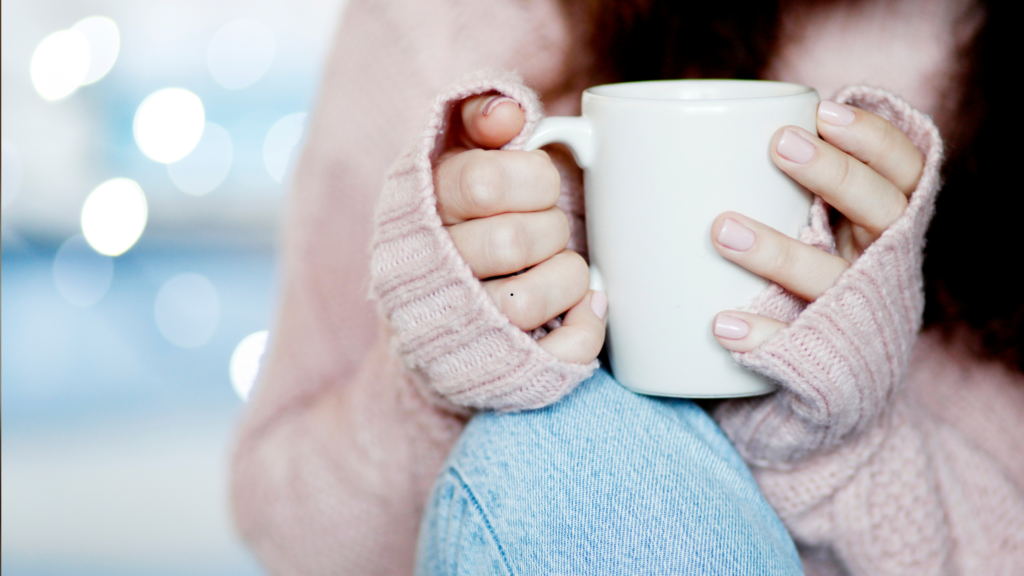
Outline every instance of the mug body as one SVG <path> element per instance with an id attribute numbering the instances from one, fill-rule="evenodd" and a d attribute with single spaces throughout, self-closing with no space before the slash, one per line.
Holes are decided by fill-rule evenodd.
<path id="1" fill-rule="evenodd" d="M 712 320 L 719 311 L 745 308 L 767 285 L 766 281 L 719 256 L 710 240 L 710 226 L 717 215 L 732 209 L 794 237 L 807 225 L 811 194 L 774 166 L 769 154 L 769 141 L 777 128 L 793 124 L 814 133 L 818 92 L 804 86 L 775 82 L 712 80 L 632 82 L 586 89 L 582 101 L 582 115 L 591 125 L 592 158 L 585 168 L 586 220 L 591 264 L 609 298 L 607 347 L 613 375 L 627 388 L 645 394 L 688 397 L 734 397 L 767 393 L 773 384 L 739 366 L 712 336 Z"/>

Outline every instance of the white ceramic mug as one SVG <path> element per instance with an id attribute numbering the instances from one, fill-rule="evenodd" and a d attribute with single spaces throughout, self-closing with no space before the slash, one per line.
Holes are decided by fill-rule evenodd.
<path id="1" fill-rule="evenodd" d="M 808 221 L 811 194 L 774 166 L 769 154 L 769 142 L 777 128 L 793 124 L 816 134 L 817 91 L 805 86 L 777 82 L 718 80 L 684 80 L 614 84 L 588 88 L 582 96 L 582 117 L 552 117 L 542 120 L 526 146 L 530 150 L 555 142 L 567 144 L 585 175 L 585 202 L 592 286 L 608 293 L 608 352 L 613 374 L 624 387 L 643 394 L 700 398 L 749 396 L 771 392 L 772 383 L 738 366 L 712 336 L 712 320 L 719 311 L 745 308 L 767 285 L 766 281 L 719 256 L 710 241 L 710 226 L 717 215 L 732 209 L 795 237 Z"/>

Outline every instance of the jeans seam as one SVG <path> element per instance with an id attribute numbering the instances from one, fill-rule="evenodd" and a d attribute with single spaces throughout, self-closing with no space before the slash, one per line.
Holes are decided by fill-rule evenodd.
<path id="1" fill-rule="evenodd" d="M 514 575 L 504 551 L 483 507 L 478 500 L 475 494 L 459 472 L 456 467 L 450 466 L 449 471 L 469 497 L 483 521 L 486 528 L 498 550 L 501 560 L 509 575 Z"/>

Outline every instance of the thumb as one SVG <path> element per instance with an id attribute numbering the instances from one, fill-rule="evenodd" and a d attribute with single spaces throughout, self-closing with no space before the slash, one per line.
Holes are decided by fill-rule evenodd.
<path id="1" fill-rule="evenodd" d="M 490 94 L 473 97 L 463 101 L 461 110 L 462 130 L 461 138 L 464 145 L 470 148 L 496 149 L 502 147 L 522 131 L 525 121 L 525 114 L 516 101 L 503 95 Z"/>
<path id="2" fill-rule="evenodd" d="M 600 352 L 604 343 L 606 326 L 605 317 L 608 301 L 605 293 L 598 291 L 591 291 L 584 298 L 566 313 L 562 325 L 536 342 L 543 348 L 561 361 L 586 364 L 594 360 Z"/>

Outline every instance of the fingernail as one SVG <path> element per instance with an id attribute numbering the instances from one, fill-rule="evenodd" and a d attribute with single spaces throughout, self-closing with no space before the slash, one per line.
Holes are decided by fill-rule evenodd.
<path id="1" fill-rule="evenodd" d="M 482 115 L 485 117 L 489 116 L 496 106 L 506 102 L 510 102 L 515 103 L 518 107 L 518 102 L 506 96 L 496 95 L 486 100 L 482 108 Z"/>
<path id="2" fill-rule="evenodd" d="M 784 131 L 777 145 L 777 151 L 780 155 L 789 160 L 796 163 L 803 164 L 811 160 L 815 151 L 814 145 L 799 134 L 792 130 L 788 129 Z"/>
<path id="3" fill-rule="evenodd" d="M 591 297 L 590 305 L 593 312 L 598 318 L 603 320 L 607 311 L 608 303 L 607 295 L 602 291 L 594 291 Z"/>
<path id="4" fill-rule="evenodd" d="M 824 100 L 819 103 L 818 112 L 819 118 L 830 124 L 841 126 L 848 126 L 854 122 L 856 115 L 850 108 L 841 104 L 828 100 Z"/>
<path id="5" fill-rule="evenodd" d="M 714 324 L 714 334 L 719 337 L 734 340 L 742 339 L 749 334 L 749 324 L 745 321 L 736 317 L 722 313 L 716 316 Z"/>
<path id="6" fill-rule="evenodd" d="M 745 251 L 752 247 L 755 241 L 755 235 L 753 231 L 739 222 L 728 217 L 723 224 L 718 237 L 718 242 L 722 245 L 733 250 L 740 251 Z"/>

